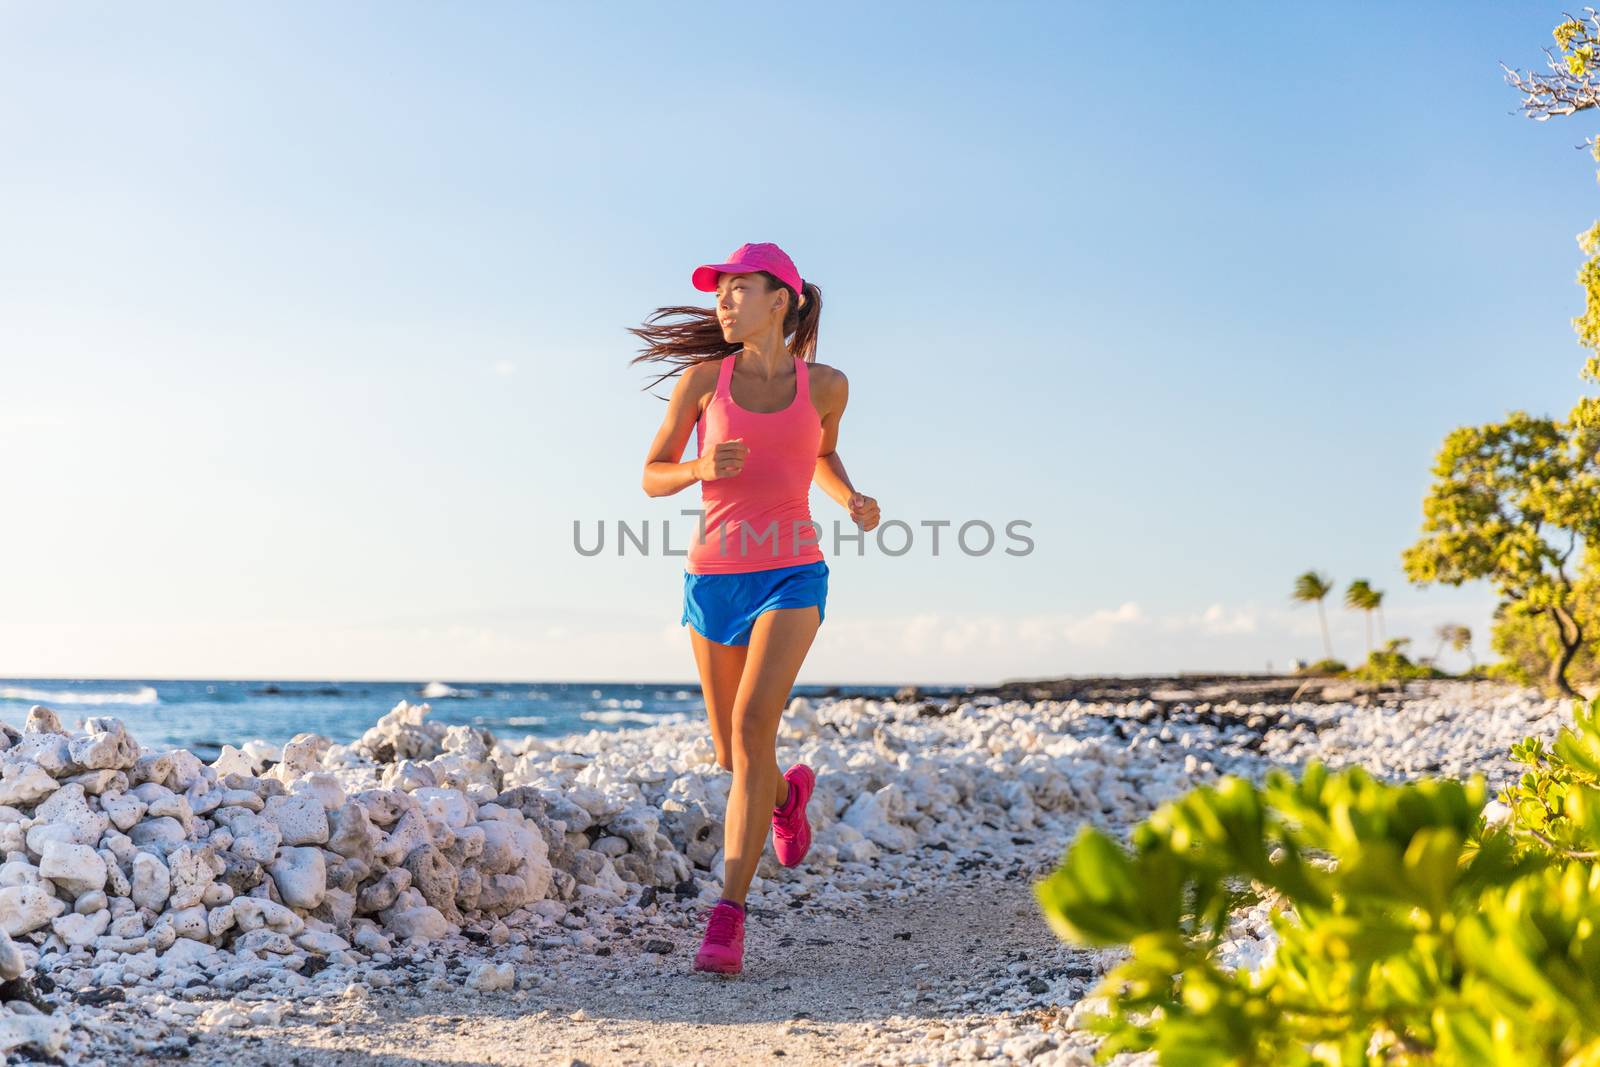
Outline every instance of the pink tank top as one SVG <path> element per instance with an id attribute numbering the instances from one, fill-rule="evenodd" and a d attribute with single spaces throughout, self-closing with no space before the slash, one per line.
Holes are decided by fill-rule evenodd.
<path id="1" fill-rule="evenodd" d="M 737 475 L 700 482 L 704 515 L 694 530 L 686 558 L 686 571 L 697 574 L 752 572 L 811 563 L 825 559 L 819 544 L 820 530 L 812 524 L 808 500 L 822 434 L 821 419 L 810 399 L 808 362 L 795 356 L 796 394 L 789 406 L 776 412 L 758 413 L 739 407 L 731 397 L 730 382 L 736 354 L 722 358 L 715 390 L 697 424 L 697 453 L 704 455 L 719 442 L 741 437 L 749 449 L 742 470 Z"/>

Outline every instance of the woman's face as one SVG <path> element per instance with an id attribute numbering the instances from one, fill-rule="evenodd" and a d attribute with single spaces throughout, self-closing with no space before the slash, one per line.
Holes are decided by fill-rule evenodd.
<path id="1" fill-rule="evenodd" d="M 764 332 L 775 317 L 780 314 L 783 301 L 781 294 L 768 290 L 765 278 L 757 273 L 743 274 L 723 274 L 719 277 L 716 295 L 716 312 L 727 342 L 741 341 L 750 336 Z"/>

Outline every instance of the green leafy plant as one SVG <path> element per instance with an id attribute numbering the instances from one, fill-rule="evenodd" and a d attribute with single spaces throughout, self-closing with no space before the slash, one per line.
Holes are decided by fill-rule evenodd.
<path id="1" fill-rule="evenodd" d="M 1407 638 L 1394 638 L 1388 640 L 1383 648 L 1370 653 L 1366 663 L 1354 670 L 1346 672 L 1348 676 L 1367 681 L 1400 683 L 1406 680 L 1441 677 L 1441 673 L 1430 665 L 1414 663 L 1402 650 L 1411 641 Z"/>
<path id="2" fill-rule="evenodd" d="M 1524 833 L 1562 858 L 1587 861 L 1600 860 L 1600 697 L 1586 707 L 1575 701 L 1574 726 L 1562 728 L 1554 744 L 1547 748 L 1541 738 L 1527 738 L 1512 747 L 1511 760 L 1529 766 L 1514 786 L 1503 791 L 1497 799 L 1513 811 L 1513 832 Z"/>
<path id="3" fill-rule="evenodd" d="M 1574 721 L 1551 746 L 1527 738 L 1510 755 L 1529 769 L 1496 799 L 1506 817 L 1486 818 L 1487 788 L 1481 774 L 1465 782 L 1439 778 L 1390 785 L 1358 767 L 1334 773 L 1313 761 L 1298 780 L 1276 769 L 1258 786 L 1232 776 L 1166 803 L 1132 831 L 1127 848 L 1092 826 L 1081 830 L 1055 871 L 1034 887 L 1044 915 L 1060 936 L 1077 945 L 1127 947 L 1130 956 L 1107 974 L 1093 994 L 1107 1005 L 1089 1024 L 1104 1036 L 1098 1055 L 1102 1062 L 1118 1052 L 1156 1050 L 1160 1063 L 1197 1067 L 1289 1065 L 1428 1064 L 1443 1067 L 1600 1066 L 1600 725 L 1600 700 L 1574 703 Z M 1234 909 L 1260 898 L 1274 901 L 1275 955 L 1255 971 L 1224 967 L 1218 953 Z"/>

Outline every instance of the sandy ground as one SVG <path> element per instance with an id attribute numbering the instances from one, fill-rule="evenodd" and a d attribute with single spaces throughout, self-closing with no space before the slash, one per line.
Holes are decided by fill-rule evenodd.
<path id="1" fill-rule="evenodd" d="M 745 970 L 740 977 L 707 976 L 689 970 L 700 932 L 700 906 L 692 902 L 666 909 L 662 924 L 613 939 L 608 956 L 590 955 L 565 965 L 565 980 L 521 992 L 380 990 L 366 999 L 293 1013 L 278 1026 L 194 1037 L 188 1049 L 173 1048 L 164 1056 L 130 1057 L 128 1063 L 171 1063 L 173 1054 L 206 1063 L 292 1067 L 376 1065 L 767 1064 L 820 1065 L 935 1062 L 975 1058 L 1024 1061 L 1048 1044 L 1028 1037 L 1000 1049 L 1014 1027 L 1064 1027 L 1066 1010 L 1099 976 L 1097 954 L 1069 949 L 1050 932 L 1035 905 L 1030 883 L 1053 865 L 1058 848 L 1027 846 L 993 866 L 953 872 L 935 889 L 898 901 L 879 893 L 860 913 L 815 907 L 754 909 L 747 924 Z M 644 948 L 650 939 L 671 943 L 665 954 Z"/>

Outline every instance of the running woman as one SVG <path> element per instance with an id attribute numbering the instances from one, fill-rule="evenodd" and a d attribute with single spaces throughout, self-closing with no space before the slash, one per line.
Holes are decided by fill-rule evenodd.
<path id="1" fill-rule="evenodd" d="M 717 294 L 714 309 L 680 306 L 658 309 L 644 327 L 630 330 L 649 345 L 635 361 L 658 360 L 684 367 L 644 466 L 643 489 L 649 496 L 666 496 L 700 482 L 703 511 L 686 555 L 682 624 L 688 625 L 718 762 L 733 774 L 725 822 L 723 889 L 709 915 L 693 968 L 731 975 L 742 971 L 745 899 L 771 829 L 776 858 L 786 867 L 799 864 L 809 850 L 811 831 L 806 810 L 816 782 L 812 768 L 799 762 L 781 774 L 776 761 L 776 735 L 794 683 L 823 618 L 829 572 L 808 507 L 812 479 L 866 532 L 879 524 L 878 502 L 855 490 L 835 449 L 849 386 L 842 371 L 813 362 L 822 296 L 816 285 L 802 280 L 789 256 L 774 243 L 743 244 L 723 263 L 701 265 L 691 273 L 695 289 Z M 692 427 L 696 431 L 697 459 L 680 462 Z M 674 324 L 656 321 L 669 313 L 685 317 Z"/>

